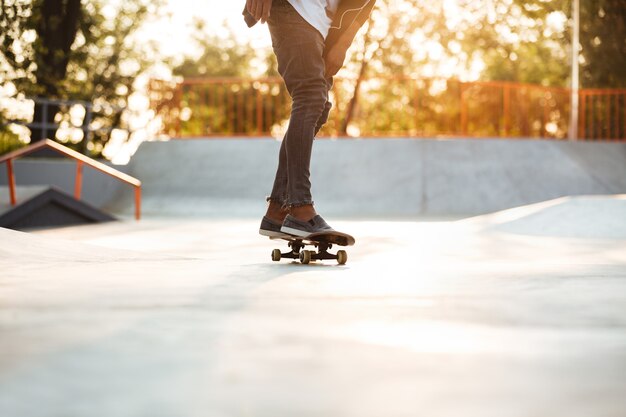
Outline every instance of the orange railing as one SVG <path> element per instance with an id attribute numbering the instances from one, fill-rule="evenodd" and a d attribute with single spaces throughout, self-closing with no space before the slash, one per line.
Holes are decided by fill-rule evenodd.
<path id="1" fill-rule="evenodd" d="M 141 216 L 141 181 L 133 177 L 112 168 L 104 164 L 87 157 L 73 150 L 48 139 L 46 139 L 4 155 L 0 159 L 0 164 L 6 161 L 7 167 L 7 175 L 11 206 L 17 205 L 15 179 L 13 163 L 14 160 L 21 157 L 44 148 L 50 148 L 77 161 L 76 170 L 74 195 L 76 199 L 81 199 L 82 181 L 82 171 L 83 165 L 87 165 L 134 187 L 135 195 L 135 217 L 138 221 Z"/>
<path id="2" fill-rule="evenodd" d="M 626 89 L 585 89 L 580 91 L 579 100 L 579 129 L 581 137 L 594 138 L 603 138 L 615 140 L 622 140 L 626 139 Z"/>
<path id="3" fill-rule="evenodd" d="M 487 81 L 467 82 L 451 79 L 396 77 L 391 76 L 366 79 L 360 83 L 359 98 L 346 129 L 345 118 L 349 108 L 355 84 L 355 80 L 336 78 L 331 94 L 334 108 L 329 121 L 321 134 L 327 136 L 375 136 L 437 137 L 444 136 L 493 137 L 511 138 L 520 137 L 563 139 L 567 137 L 570 114 L 570 89 L 511 82 L 491 82 Z M 178 83 L 155 80 L 150 81 L 150 96 L 152 108 L 162 121 L 162 133 L 178 138 L 223 136 L 266 136 L 289 119 L 290 100 L 280 77 L 256 78 L 224 78 L 190 79 Z M 585 140 L 597 140 L 601 139 L 626 140 L 626 90 L 579 90 L 579 138 Z"/>

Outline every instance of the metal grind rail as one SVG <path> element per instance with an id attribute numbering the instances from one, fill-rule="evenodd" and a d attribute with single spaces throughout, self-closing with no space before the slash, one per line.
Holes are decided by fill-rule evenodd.
<path id="1" fill-rule="evenodd" d="M 120 181 L 134 186 L 135 208 L 135 217 L 138 221 L 141 216 L 141 181 L 131 176 L 85 156 L 69 148 L 48 139 L 45 139 L 23 148 L 11 152 L 0 157 L 0 163 L 7 163 L 7 174 L 11 206 L 17 205 L 16 192 L 16 187 L 13 163 L 14 160 L 36 151 L 46 148 L 50 148 L 59 153 L 77 161 L 74 192 L 74 196 L 78 201 L 81 197 L 83 172 L 83 166 L 87 165 Z"/>

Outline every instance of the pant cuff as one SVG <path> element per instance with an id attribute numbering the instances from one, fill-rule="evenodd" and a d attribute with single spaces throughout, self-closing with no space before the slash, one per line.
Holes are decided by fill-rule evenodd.
<path id="1" fill-rule="evenodd" d="M 276 203 L 281 205 L 281 210 L 286 211 L 289 209 L 289 205 L 287 203 L 285 198 L 275 197 L 271 196 L 267 196 L 269 197 L 266 197 L 266 202 L 271 203 Z"/>

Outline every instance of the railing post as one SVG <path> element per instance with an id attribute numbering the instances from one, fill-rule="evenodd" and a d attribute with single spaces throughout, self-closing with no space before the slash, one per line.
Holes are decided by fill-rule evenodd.
<path id="1" fill-rule="evenodd" d="M 135 186 L 135 217 L 137 221 L 140 220 L 141 216 L 141 186 Z"/>
<path id="2" fill-rule="evenodd" d="M 624 126 L 622 126 L 622 134 L 620 135 L 620 139 L 626 139 L 626 94 L 623 94 L 622 97 L 622 103 L 624 103 L 624 109 L 623 113 L 624 117 L 622 120 L 624 121 Z M 619 123 L 619 116 L 617 119 Z"/>
<path id="3" fill-rule="evenodd" d="M 595 102 L 595 94 L 589 94 L 589 108 L 590 106 L 589 115 L 589 139 L 591 140 L 595 139 L 595 110 L 594 106 Z"/>
<path id="4" fill-rule="evenodd" d="M 504 132 L 506 138 L 510 135 L 510 87 L 508 84 L 504 86 L 504 101 L 503 105 L 504 119 Z"/>
<path id="5" fill-rule="evenodd" d="M 587 138 L 586 131 L 586 95 L 585 91 L 579 91 L 580 101 L 580 127 L 579 136 L 582 140 Z"/>
<path id="6" fill-rule="evenodd" d="M 463 136 L 467 136 L 468 132 L 468 114 L 466 95 L 466 83 L 462 82 L 460 90 L 461 92 L 461 128 Z"/>
<path id="7" fill-rule="evenodd" d="M 256 90 L 256 107 L 257 129 L 257 133 L 260 137 L 262 135 L 263 131 L 262 132 L 263 126 L 263 105 L 261 92 L 259 87 Z"/>
<path id="8" fill-rule="evenodd" d="M 415 80 L 411 80 L 413 81 L 411 90 L 414 96 L 413 97 L 414 117 L 415 125 L 415 129 L 416 135 L 418 132 L 420 127 L 419 110 L 419 92 L 417 83 Z"/>
<path id="9" fill-rule="evenodd" d="M 546 126 L 548 123 L 548 119 L 550 116 L 550 114 L 548 110 L 548 105 L 550 101 L 551 100 L 547 97 L 550 97 L 550 93 L 548 93 L 544 88 L 543 95 L 543 117 L 541 125 L 541 137 L 546 138 L 548 135 L 548 128 L 547 130 Z"/>
<path id="10" fill-rule="evenodd" d="M 608 131 L 605 137 L 605 139 L 610 139 L 611 137 L 611 116 L 610 112 L 611 106 L 611 94 L 609 93 L 610 94 L 606 94 L 606 111 L 605 109 L 606 115 L 605 114 L 606 119 L 605 126 L 607 126 Z"/>
<path id="11" fill-rule="evenodd" d="M 232 89 L 232 83 L 229 83 L 226 92 L 226 105 L 227 113 L 228 133 L 232 136 L 236 130 L 236 104 Z"/>
<path id="12" fill-rule="evenodd" d="M 82 183 L 82 169 L 83 165 L 82 161 L 77 161 L 76 166 L 75 187 L 75 198 L 79 201 L 81 197 Z"/>
<path id="13" fill-rule="evenodd" d="M 47 139 L 48 116 L 48 102 L 47 100 L 43 100 L 43 113 L 42 118 L 43 116 L 42 125 L 42 139 Z"/>
<path id="14" fill-rule="evenodd" d="M 15 179 L 13 167 L 13 161 L 10 159 L 6 161 L 7 165 L 7 171 L 8 183 L 9 187 L 10 201 L 12 206 L 15 206 L 17 202 L 16 197 L 15 183 Z"/>
<path id="15" fill-rule="evenodd" d="M 183 84 L 179 83 L 176 88 L 175 95 L 175 99 L 174 99 L 176 107 L 176 112 L 175 129 L 177 137 L 180 138 L 181 136 L 181 126 L 182 98 L 182 94 Z"/>

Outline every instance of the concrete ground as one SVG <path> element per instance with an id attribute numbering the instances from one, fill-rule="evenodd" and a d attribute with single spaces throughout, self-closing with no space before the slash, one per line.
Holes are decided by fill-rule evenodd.
<path id="1" fill-rule="evenodd" d="M 271 262 L 270 251 L 283 245 L 257 236 L 258 219 L 244 216 L 160 218 L 24 233 L 0 229 L 0 417 L 225 416 L 367 416 L 623 417 L 626 406 L 626 195 L 563 198 L 466 219 L 443 221 L 373 221 L 351 218 L 330 220 L 335 227 L 356 235 L 357 245 L 348 249 L 349 264 Z"/>

